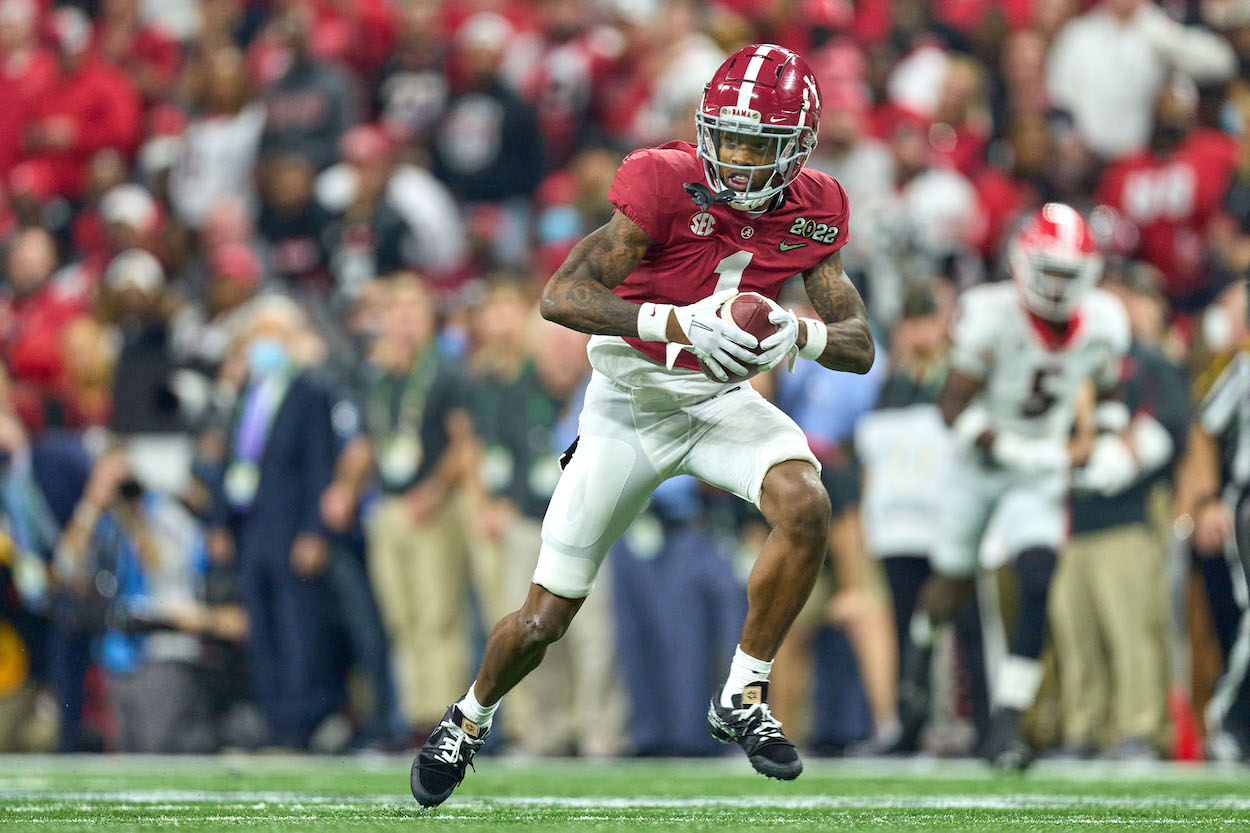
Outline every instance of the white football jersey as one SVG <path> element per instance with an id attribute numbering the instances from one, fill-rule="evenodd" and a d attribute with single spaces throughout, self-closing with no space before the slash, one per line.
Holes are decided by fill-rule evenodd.
<path id="1" fill-rule="evenodd" d="M 993 430 L 1029 437 L 1063 439 L 1071 433 L 1077 397 L 1084 381 L 1090 379 L 1100 391 L 1111 389 L 1120 381 L 1122 357 L 1128 352 L 1131 336 L 1127 315 L 1119 300 L 1106 291 L 1093 289 L 1078 306 L 1073 331 L 1059 344 L 1049 346 L 1021 302 L 1017 288 L 1010 282 L 977 286 L 962 294 L 951 356 L 952 368 L 986 380 L 979 398 L 989 414 Z"/>

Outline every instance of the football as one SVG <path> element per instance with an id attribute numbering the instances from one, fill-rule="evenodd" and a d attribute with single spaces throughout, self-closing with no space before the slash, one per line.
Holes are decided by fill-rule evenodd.
<path id="1" fill-rule="evenodd" d="M 769 314 L 772 308 L 768 300 L 758 293 L 752 292 L 742 292 L 727 299 L 722 305 L 718 313 L 722 319 L 728 320 L 732 319 L 739 327 L 761 341 L 777 331 L 778 327 L 769 320 Z M 729 382 L 740 382 L 751 378 L 760 372 L 760 368 L 752 366 L 746 375 L 729 374 Z M 700 359 L 700 367 L 709 378 L 719 381 L 703 364 Z M 753 352 L 760 353 L 758 347 Z"/>

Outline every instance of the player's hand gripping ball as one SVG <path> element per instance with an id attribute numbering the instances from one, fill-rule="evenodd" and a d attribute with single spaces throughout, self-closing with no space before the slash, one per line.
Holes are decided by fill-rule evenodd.
<path id="1" fill-rule="evenodd" d="M 770 321 L 770 314 L 776 307 L 766 297 L 754 292 L 742 292 L 727 298 L 720 307 L 718 314 L 723 320 L 732 321 L 740 328 L 755 337 L 759 342 L 778 331 L 778 325 Z M 740 382 L 751 378 L 766 368 L 759 366 L 749 367 L 747 375 L 729 373 L 728 382 Z M 720 381 L 704 364 L 700 359 L 700 367 L 709 378 Z M 759 348 L 749 350 L 758 355 L 764 351 Z"/>

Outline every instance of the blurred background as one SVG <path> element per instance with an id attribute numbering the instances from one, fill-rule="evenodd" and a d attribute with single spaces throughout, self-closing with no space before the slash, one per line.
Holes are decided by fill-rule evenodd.
<path id="1" fill-rule="evenodd" d="M 522 600 L 537 558 L 539 525 L 575 427 L 586 376 L 585 337 L 542 321 L 535 305 L 543 284 L 578 239 L 611 216 L 606 191 L 625 152 L 694 135 L 694 111 L 704 84 L 726 55 L 753 41 L 797 49 L 819 75 L 825 109 L 811 166 L 838 177 L 851 199 L 845 266 L 866 299 L 880 349 L 867 377 L 829 373 L 809 363 L 756 380 L 807 432 L 836 507 L 826 572 L 773 668 L 774 708 L 798 743 L 824 754 L 875 755 L 896 724 L 898 646 L 932 547 L 934 488 L 947 445 L 935 411 L 955 301 L 965 287 L 1006 277 L 1003 248 L 1020 219 L 1049 199 L 1069 202 L 1090 217 L 1109 259 L 1105 281 L 1129 310 L 1135 343 L 1126 371 L 1132 408 L 1152 411 L 1173 434 L 1182 463 L 1196 405 L 1248 340 L 1245 277 L 1250 261 L 1250 1 L 892 0 L 103 0 L 98 2 L 0 1 L 0 751 L 210 752 L 221 749 L 402 750 L 417 746 L 470 681 L 488 627 Z M 1199 437 L 1216 455 L 1201 489 L 1165 470 L 1119 494 L 1079 494 L 1073 501 L 1073 541 L 1056 578 L 1047 679 L 1029 722 L 1034 743 L 1061 757 L 1244 759 L 1250 746 L 1250 692 L 1242 693 L 1250 641 L 1245 575 L 1217 489 L 1239 445 L 1228 418 Z M 534 755 L 719 755 L 705 725 L 706 700 L 728 666 L 746 607 L 744 580 L 766 532 L 761 517 L 733 497 L 681 478 L 666 483 L 614 551 L 590 601 L 541 669 L 506 700 L 490 748 Z M 986 717 L 985 673 L 999 658 L 1012 590 L 991 534 L 980 601 L 942 645 L 937 720 L 924 749 L 947 755 L 974 751 Z"/>

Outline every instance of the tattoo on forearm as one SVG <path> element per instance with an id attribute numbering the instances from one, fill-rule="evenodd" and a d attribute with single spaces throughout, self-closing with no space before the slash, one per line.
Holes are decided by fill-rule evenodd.
<path id="1" fill-rule="evenodd" d="M 611 290 L 628 276 L 642 259 L 650 242 L 646 235 L 630 221 L 614 216 L 613 220 L 581 241 L 550 280 L 544 292 L 542 304 L 544 316 L 572 329 L 592 334 L 636 336 L 638 306 L 619 297 Z"/>
<path id="2" fill-rule="evenodd" d="M 828 329 L 828 341 L 819 363 L 832 369 L 864 373 L 871 368 L 875 351 L 867 319 L 866 309 L 858 292 L 842 270 L 841 252 L 834 253 L 805 273 L 805 285 L 811 304 Z"/>

